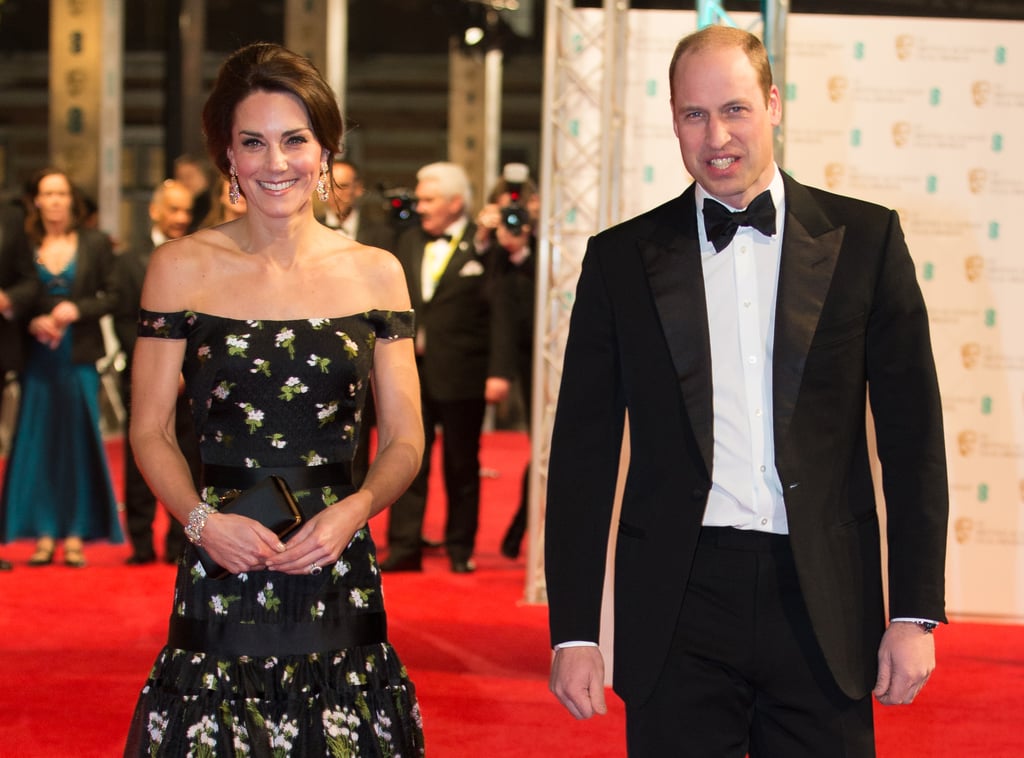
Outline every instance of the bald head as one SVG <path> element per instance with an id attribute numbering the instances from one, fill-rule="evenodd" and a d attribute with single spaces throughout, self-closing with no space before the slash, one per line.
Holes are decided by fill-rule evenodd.
<path id="1" fill-rule="evenodd" d="M 175 180 L 166 180 L 156 187 L 151 198 L 149 213 L 153 226 L 169 239 L 177 239 L 183 237 L 187 232 L 192 219 L 193 198 L 192 194 L 184 184 Z"/>

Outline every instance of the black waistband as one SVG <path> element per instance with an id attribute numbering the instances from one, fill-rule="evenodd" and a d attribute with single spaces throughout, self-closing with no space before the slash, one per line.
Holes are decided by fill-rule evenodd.
<path id="1" fill-rule="evenodd" d="M 699 539 L 700 544 L 711 545 L 727 549 L 763 552 L 790 550 L 789 536 L 785 534 L 778 534 L 753 530 L 746 530 L 729 527 L 710 527 L 706 526 L 701 528 Z"/>
<path id="2" fill-rule="evenodd" d="M 259 483 L 269 476 L 278 476 L 285 480 L 292 491 L 299 491 L 328 486 L 342 487 L 351 484 L 351 463 L 332 463 L 316 466 L 274 467 L 249 467 L 206 464 L 202 466 L 201 480 L 204 487 L 210 486 L 220 488 L 245 490 Z"/>
<path id="3" fill-rule="evenodd" d="M 245 656 L 262 657 L 311 654 L 387 642 L 386 614 L 382 611 L 348 615 L 316 622 L 248 623 L 196 619 L 171 616 L 167 643 L 170 648 L 233 657 Z"/>

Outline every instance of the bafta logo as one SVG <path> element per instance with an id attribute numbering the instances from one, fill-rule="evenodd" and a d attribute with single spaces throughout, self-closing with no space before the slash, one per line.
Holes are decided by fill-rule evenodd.
<path id="1" fill-rule="evenodd" d="M 977 281 L 983 276 L 985 263 L 983 257 L 979 255 L 971 255 L 966 258 L 964 263 L 965 267 L 966 280 L 972 283 Z"/>
<path id="2" fill-rule="evenodd" d="M 982 168 L 973 168 L 968 171 L 968 186 L 971 194 L 980 194 L 984 192 L 986 188 L 988 179 L 988 175 L 986 170 Z"/>
<path id="3" fill-rule="evenodd" d="M 836 75 L 829 78 L 827 82 L 827 90 L 829 98 L 832 102 L 840 102 L 844 97 L 848 88 L 848 81 L 845 77 Z"/>
<path id="4" fill-rule="evenodd" d="M 981 349 L 979 343 L 966 343 L 961 346 L 961 357 L 964 368 L 969 370 L 977 367 L 981 356 Z"/>
<path id="5" fill-rule="evenodd" d="M 955 520 L 954 525 L 954 530 L 957 542 L 964 545 L 970 538 L 974 526 L 972 518 L 962 517 Z"/>
<path id="6" fill-rule="evenodd" d="M 914 38 L 910 35 L 903 34 L 895 38 L 895 49 L 897 58 L 902 61 L 908 60 L 912 56 L 914 48 Z"/>
<path id="7" fill-rule="evenodd" d="M 899 148 L 904 146 L 909 142 L 911 134 L 911 125 L 907 122 L 894 122 L 891 131 L 894 145 Z"/>
<path id="8" fill-rule="evenodd" d="M 81 97 L 86 89 L 87 81 L 87 72 L 83 69 L 79 67 L 74 67 L 67 72 L 65 77 L 67 93 L 70 97 L 75 98 Z"/>
<path id="9" fill-rule="evenodd" d="M 976 450 L 978 440 L 976 431 L 971 430 L 964 430 L 957 435 L 957 443 L 959 454 L 963 457 L 971 456 Z"/>
<path id="10" fill-rule="evenodd" d="M 829 163 L 825 165 L 824 173 L 826 186 L 830 189 L 834 189 L 841 185 L 845 176 L 845 166 L 841 163 Z"/>
<path id="11" fill-rule="evenodd" d="M 978 80 L 971 83 L 971 97 L 975 106 L 980 107 L 985 106 L 989 101 L 991 93 L 991 85 L 989 81 Z"/>

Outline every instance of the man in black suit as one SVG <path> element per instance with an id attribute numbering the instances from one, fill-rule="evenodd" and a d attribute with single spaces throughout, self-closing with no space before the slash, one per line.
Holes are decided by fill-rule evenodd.
<path id="1" fill-rule="evenodd" d="M 333 186 L 330 199 L 325 207 L 323 221 L 326 225 L 363 244 L 391 251 L 394 247 L 395 237 L 394 230 L 387 220 L 381 209 L 374 213 L 372 207 L 364 207 L 365 187 L 359 168 L 355 164 L 336 155 L 332 165 Z"/>
<path id="2" fill-rule="evenodd" d="M 421 470 L 407 492 L 390 509 L 388 538 L 389 554 L 380 567 L 385 571 L 421 570 L 422 533 L 435 428 L 442 427 L 443 468 L 448 507 L 444 541 L 453 572 L 466 573 L 475 570 L 472 559 L 479 516 L 480 435 L 487 403 L 499 403 L 507 397 L 514 370 L 507 317 L 495 307 L 487 259 L 478 255 L 474 245 L 474 227 L 467 217 L 471 194 L 468 178 L 460 165 L 444 162 L 425 165 L 417 174 L 416 198 L 420 224 L 401 233 L 394 250 L 405 270 L 417 324 L 416 348 L 421 390 L 425 438 L 425 452 Z"/>
<path id="3" fill-rule="evenodd" d="M 0 394 L 6 385 L 8 375 L 20 372 L 24 364 L 25 339 L 27 334 L 26 325 L 23 317 L 26 310 L 34 301 L 38 287 L 38 279 L 33 261 L 32 251 L 24 231 L 24 215 L 20 208 L 11 203 L 3 203 L 0 207 Z M 10 570 L 13 566 L 7 561 L 0 558 L 0 570 Z"/>
<path id="4" fill-rule="evenodd" d="M 139 305 L 146 269 L 154 249 L 168 240 L 181 238 L 187 234 L 192 221 L 193 195 L 187 186 L 175 180 L 165 180 L 154 190 L 149 207 L 149 213 L 152 224 L 148 235 L 131 249 L 119 255 L 115 263 L 114 278 L 118 299 L 118 308 L 114 315 L 115 332 L 126 357 L 126 367 L 122 375 L 122 389 L 129 425 L 131 418 L 131 366 L 135 344 Z M 156 499 L 138 468 L 126 432 L 124 459 L 125 518 L 133 553 L 125 560 L 128 565 L 144 565 L 156 561 L 152 527 L 156 512 Z M 190 464 L 194 480 L 199 481 L 200 463 L 199 449 L 190 412 L 184 396 L 180 396 L 176 413 L 176 429 L 179 445 Z M 174 563 L 182 553 L 185 539 L 183 528 L 176 518 L 170 518 L 165 541 L 165 562 Z"/>
<path id="5" fill-rule="evenodd" d="M 496 293 L 509 319 L 516 375 L 528 430 L 532 405 L 532 378 L 534 343 L 534 321 L 536 278 L 536 228 L 539 199 L 536 184 L 529 178 L 526 166 L 522 164 L 508 164 L 506 174 L 521 169 L 511 182 L 503 176 L 492 189 L 487 203 L 477 215 L 475 245 L 491 261 Z M 515 559 L 519 556 L 528 521 L 530 466 L 528 462 L 523 472 L 519 505 L 502 538 L 499 551 L 508 558 Z"/>
<path id="6" fill-rule="evenodd" d="M 625 702 L 630 756 L 874 756 L 871 694 L 885 705 L 911 702 L 935 667 L 933 628 L 944 620 L 944 571 L 948 502 L 941 410 L 925 306 L 895 211 L 804 186 L 778 171 L 773 155 L 773 129 L 781 121 L 781 100 L 762 43 L 748 32 L 714 25 L 681 40 L 670 68 L 672 120 L 686 168 L 696 181 L 680 197 L 592 238 L 585 257 L 571 321 L 551 451 L 546 521 L 546 574 L 554 657 L 550 687 L 578 719 L 605 711 L 603 659 L 597 646 L 602 586 L 624 423 L 629 422 L 630 455 L 616 534 L 613 686 Z M 888 533 L 889 623 L 885 624 L 879 530 L 864 421 L 869 395 L 882 471 Z"/>

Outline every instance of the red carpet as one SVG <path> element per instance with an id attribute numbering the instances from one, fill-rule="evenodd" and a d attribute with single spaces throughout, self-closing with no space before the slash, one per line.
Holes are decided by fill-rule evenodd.
<path id="1" fill-rule="evenodd" d="M 523 561 L 509 561 L 498 554 L 499 539 L 518 502 L 518 488 L 527 451 L 524 435 L 503 431 L 485 436 L 483 466 L 497 477 L 485 477 L 476 574 L 452 576 L 443 555 L 428 556 L 423 574 L 385 574 L 391 637 L 418 687 L 430 758 L 511 758 L 525 755 L 564 758 L 624 756 L 624 720 L 622 703 L 611 695 L 609 716 L 576 723 L 547 692 L 548 653 L 545 608 L 523 605 Z M 0 555 L 16 563 L 15 570 L 0 575 L 0 757 L 39 758 L 57 756 L 106 757 L 119 755 L 137 692 L 164 638 L 171 597 L 173 569 L 162 564 L 138 568 L 123 567 L 128 546 L 88 545 L 89 568 L 79 571 L 59 566 L 31 569 L 23 565 L 33 548 L 30 540 L 3 546 Z M 1024 627 L 960 622 L 938 631 L 939 667 L 922 696 L 909 708 L 877 709 L 879 756 L 1018 757 L 1024 748 L 1019 722 L 1024 710 Z M 428 511 L 427 536 L 439 538 L 444 506 L 434 502 Z M 120 443 L 110 444 L 112 467 L 119 480 Z M 379 516 L 373 527 L 382 542 L 386 524 Z"/>

